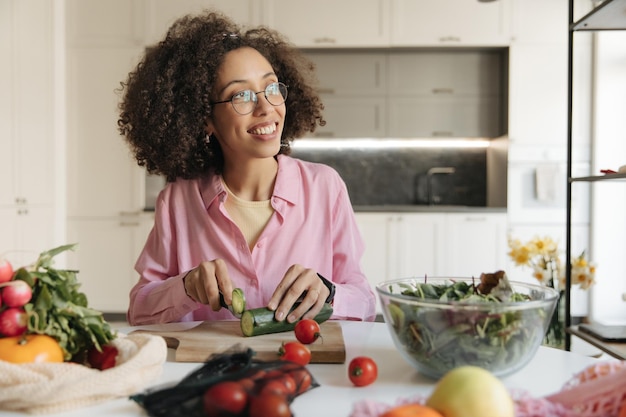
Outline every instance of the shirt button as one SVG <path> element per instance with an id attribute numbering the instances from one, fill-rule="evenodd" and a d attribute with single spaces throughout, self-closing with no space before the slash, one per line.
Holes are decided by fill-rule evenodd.
<path id="1" fill-rule="evenodd" d="M 257 242 L 257 245 L 255 245 L 259 248 L 262 248 L 264 246 L 263 242 Z"/>

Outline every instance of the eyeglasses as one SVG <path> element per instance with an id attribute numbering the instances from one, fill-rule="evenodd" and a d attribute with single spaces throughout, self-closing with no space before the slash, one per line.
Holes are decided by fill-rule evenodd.
<path id="1" fill-rule="evenodd" d="M 288 87 L 284 84 L 280 82 L 273 82 L 266 87 L 264 91 L 255 92 L 249 89 L 240 91 L 234 94 L 230 99 L 210 103 L 212 105 L 230 102 L 237 113 L 243 115 L 253 112 L 258 102 L 257 94 L 264 93 L 265 97 L 270 104 L 274 106 L 278 106 L 284 103 L 286 100 L 288 92 Z"/>

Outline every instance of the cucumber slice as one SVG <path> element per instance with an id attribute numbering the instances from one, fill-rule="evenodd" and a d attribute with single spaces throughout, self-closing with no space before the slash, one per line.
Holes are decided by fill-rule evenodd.
<path id="1" fill-rule="evenodd" d="M 246 308 L 246 302 L 244 293 L 241 288 L 235 288 L 232 293 L 232 298 L 231 311 L 236 317 L 241 317 Z"/>

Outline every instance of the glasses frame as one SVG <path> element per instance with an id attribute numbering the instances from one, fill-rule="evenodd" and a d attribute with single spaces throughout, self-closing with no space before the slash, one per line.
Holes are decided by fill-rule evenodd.
<path id="1" fill-rule="evenodd" d="M 221 104 L 230 102 L 235 112 L 241 115 L 246 115 L 251 113 L 255 110 L 258 103 L 258 94 L 263 93 L 267 101 L 273 106 L 279 106 L 285 103 L 288 95 L 288 86 L 281 82 L 272 82 L 266 86 L 264 90 L 256 92 L 250 89 L 241 90 L 232 95 L 229 99 L 220 101 L 210 102 L 211 105 Z M 247 91 L 250 92 L 251 101 L 253 105 L 249 112 L 242 112 L 238 110 L 234 102 L 235 97 L 240 94 Z M 274 86 L 278 86 L 278 89 L 283 99 L 280 103 L 276 104 L 273 103 L 268 96 L 268 91 Z M 273 99 L 276 96 L 270 95 Z M 250 102 L 246 102 L 246 104 Z"/>

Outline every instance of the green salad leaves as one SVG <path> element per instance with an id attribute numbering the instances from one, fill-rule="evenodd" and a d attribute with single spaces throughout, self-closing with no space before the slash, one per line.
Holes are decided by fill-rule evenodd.
<path id="1" fill-rule="evenodd" d="M 488 287 L 489 292 L 483 293 L 478 289 L 485 287 L 466 280 L 450 281 L 443 283 L 431 283 L 423 282 L 400 285 L 402 295 L 426 301 L 414 303 L 391 300 L 388 306 L 388 312 L 398 340 L 405 347 L 405 353 L 419 363 L 419 367 L 432 376 L 437 377 L 458 366 L 467 365 L 479 366 L 496 373 L 517 365 L 532 350 L 538 346 L 544 335 L 546 315 L 545 305 L 530 305 L 511 308 L 509 303 L 530 301 L 530 296 L 512 290 L 507 280 Z M 427 300 L 436 300 L 447 302 L 443 307 Z"/>

